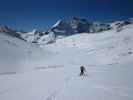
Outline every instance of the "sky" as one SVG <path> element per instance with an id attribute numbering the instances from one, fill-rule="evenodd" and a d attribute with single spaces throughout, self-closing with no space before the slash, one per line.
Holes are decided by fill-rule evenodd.
<path id="1" fill-rule="evenodd" d="M 121 20 L 131 18 L 133 17 L 133 0 L 0 0 L 0 24 L 8 25 L 10 27 L 14 29 L 23 30 L 27 30 L 27 31 L 31 30 L 35 28 L 40 29 L 46 29 L 53 25 L 54 24 L 60 19 L 67 19 L 72 17 L 75 16 L 83 18 L 85 18 L 89 21 L 96 21 L 105 22 L 117 20 Z"/>

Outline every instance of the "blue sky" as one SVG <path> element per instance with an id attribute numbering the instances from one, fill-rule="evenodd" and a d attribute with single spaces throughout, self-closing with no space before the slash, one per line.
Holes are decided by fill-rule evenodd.
<path id="1" fill-rule="evenodd" d="M 31 30 L 34 28 L 45 29 L 49 27 L 54 24 L 57 20 L 66 18 L 70 18 L 74 16 L 85 18 L 91 21 L 102 21 L 106 22 L 108 21 L 125 19 L 133 17 L 133 0 L 0 0 L 0 24 L 4 24 L 9 26 L 15 29 Z"/>

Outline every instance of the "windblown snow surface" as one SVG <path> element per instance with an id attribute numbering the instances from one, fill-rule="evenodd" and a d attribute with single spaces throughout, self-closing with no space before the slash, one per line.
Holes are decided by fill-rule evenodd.
<path id="1" fill-rule="evenodd" d="M 133 65 L 133 25 L 129 25 L 124 27 L 122 31 L 118 32 L 115 30 L 111 30 L 104 32 L 96 34 L 90 34 L 84 33 L 71 36 L 61 39 L 57 40 L 56 43 L 51 44 L 47 45 L 40 45 L 40 46 L 24 42 L 18 39 L 8 36 L 3 33 L 0 34 L 0 100 L 133 100 Z M 79 67 L 83 64 L 86 68 L 86 75 L 80 77 L 79 74 L 80 72 Z"/>

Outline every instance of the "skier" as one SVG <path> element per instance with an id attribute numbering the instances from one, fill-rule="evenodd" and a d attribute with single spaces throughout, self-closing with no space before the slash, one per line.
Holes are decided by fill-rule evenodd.
<path id="1" fill-rule="evenodd" d="M 80 76 L 83 76 L 84 75 L 86 70 L 84 66 L 80 66 Z"/>

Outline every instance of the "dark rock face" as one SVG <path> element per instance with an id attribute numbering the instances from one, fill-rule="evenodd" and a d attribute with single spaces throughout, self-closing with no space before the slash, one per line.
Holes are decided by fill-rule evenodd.
<path id="1" fill-rule="evenodd" d="M 7 26 L 3 25 L 0 25 L 0 32 L 3 33 L 7 34 L 8 35 L 22 39 L 19 33 L 18 33 L 11 29 Z"/>
<path id="2" fill-rule="evenodd" d="M 1 25 L 0 28 L 0 32 L 4 32 L 7 33 L 13 31 L 11 29 L 4 25 Z"/>
<path id="3" fill-rule="evenodd" d="M 115 24 L 119 27 L 121 27 L 131 24 L 131 22 L 127 20 L 128 21 L 122 21 Z"/>
<path id="4" fill-rule="evenodd" d="M 85 32 L 89 32 L 89 29 L 92 23 L 89 23 L 86 19 L 76 18 L 78 17 L 73 17 L 73 18 L 70 23 L 71 27 L 73 28 L 75 32 L 81 33 Z"/>
<path id="5" fill-rule="evenodd" d="M 55 27 L 50 28 L 47 33 L 51 32 L 55 32 L 53 33 L 57 36 L 55 37 L 60 36 L 67 36 L 80 33 L 92 33 L 104 31 L 111 29 L 111 26 L 109 24 L 97 23 L 89 22 L 85 19 L 76 17 L 71 18 L 73 19 L 67 20 L 61 20 L 57 22 L 54 26 Z"/>
<path id="6" fill-rule="evenodd" d="M 109 24 L 97 23 L 93 23 L 92 27 L 90 29 L 92 33 L 99 32 L 106 31 L 111 29 L 111 26 Z"/>
<path id="7" fill-rule="evenodd" d="M 67 22 L 62 20 L 60 21 L 59 21 L 57 25 L 49 30 L 55 33 L 55 35 L 66 35 L 66 36 L 70 35 L 74 33 L 74 31 L 69 23 L 70 22 Z"/>
<path id="8" fill-rule="evenodd" d="M 91 25 L 92 24 L 87 21 L 88 20 L 77 18 L 78 17 L 74 17 L 70 20 L 61 20 L 57 22 L 54 26 L 55 27 L 53 27 L 49 30 L 47 31 L 50 32 L 55 32 L 53 33 L 57 36 L 67 36 L 79 33 L 88 32 L 89 32 L 89 29 Z"/>
<path id="9" fill-rule="evenodd" d="M 119 21 L 114 22 L 114 27 L 115 27 L 117 32 L 121 31 L 121 29 L 122 31 L 124 26 L 125 26 L 133 23 L 132 19 L 127 19 L 129 20 Z"/>

